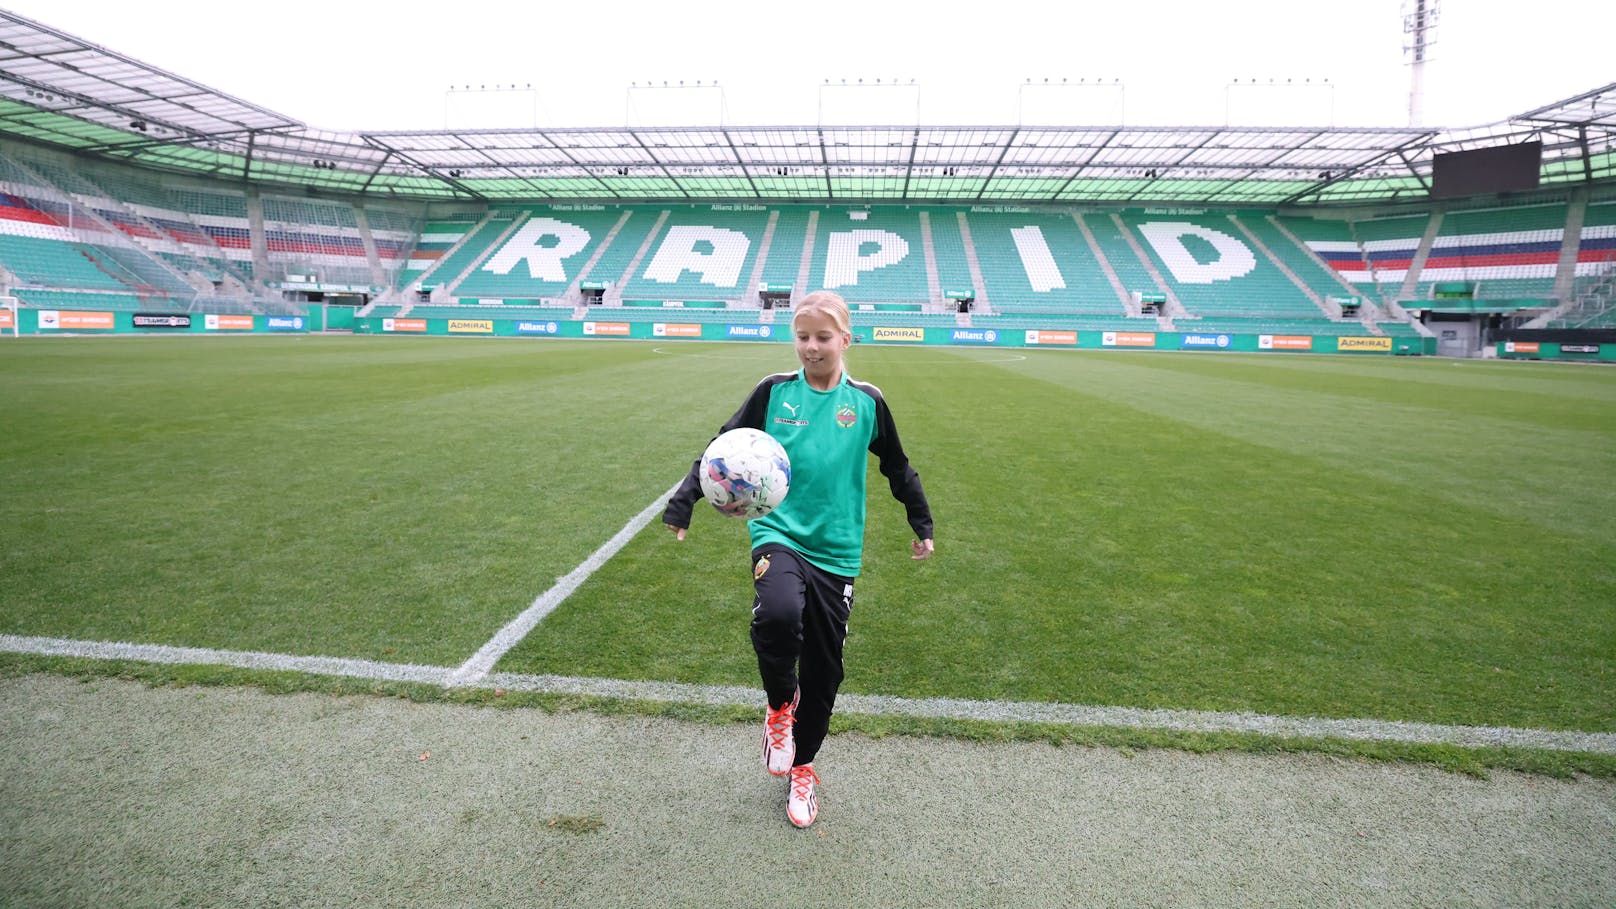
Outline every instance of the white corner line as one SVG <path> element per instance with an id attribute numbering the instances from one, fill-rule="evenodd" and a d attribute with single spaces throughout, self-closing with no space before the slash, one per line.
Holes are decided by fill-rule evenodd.
<path id="1" fill-rule="evenodd" d="M 532 629 L 558 606 L 658 515 L 684 480 L 680 481 L 651 503 L 572 571 L 557 580 L 556 584 L 536 598 L 530 606 L 505 626 L 468 660 L 451 673 L 445 684 L 452 686 L 475 685 L 486 677 L 501 657 L 523 639 Z"/>

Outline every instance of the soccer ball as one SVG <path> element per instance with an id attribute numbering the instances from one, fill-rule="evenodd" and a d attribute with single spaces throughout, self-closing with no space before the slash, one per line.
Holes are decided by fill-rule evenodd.
<path id="1" fill-rule="evenodd" d="M 764 516 L 777 507 L 787 495 L 790 479 L 790 461 L 784 449 L 777 440 L 763 431 L 749 428 L 739 428 L 721 434 L 711 442 L 702 455 L 699 467 L 699 478 L 704 496 L 723 514 L 748 520 Z"/>

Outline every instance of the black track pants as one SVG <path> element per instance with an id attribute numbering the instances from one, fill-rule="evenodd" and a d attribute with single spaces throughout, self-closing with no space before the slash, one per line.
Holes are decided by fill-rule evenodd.
<path id="1" fill-rule="evenodd" d="M 752 552 L 755 592 L 751 636 L 758 658 L 761 677 L 770 705 L 777 708 L 789 702 L 798 689 L 801 693 L 794 734 L 797 766 L 812 762 L 827 733 L 837 691 L 844 676 L 842 658 L 853 595 L 853 579 L 822 571 L 782 544 L 765 544 Z"/>

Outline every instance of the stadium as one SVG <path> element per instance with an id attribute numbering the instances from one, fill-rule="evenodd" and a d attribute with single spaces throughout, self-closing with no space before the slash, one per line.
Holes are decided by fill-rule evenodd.
<path id="1" fill-rule="evenodd" d="M 868 339 L 936 343 L 1026 343 L 1191 348 L 1516 355 L 1511 329 L 1609 331 L 1616 224 L 1611 85 L 1523 112 L 1498 125 L 1463 130 L 918 127 L 679 128 L 327 133 L 26 20 L 7 23 L 10 57 L 5 124 L 4 293 L 19 302 L 13 331 L 172 329 L 190 320 L 223 331 L 333 329 L 447 332 L 451 320 L 474 318 L 481 333 L 505 334 L 555 322 L 558 336 L 580 336 L 582 322 L 601 322 L 625 336 L 646 337 L 674 311 L 677 337 L 718 338 L 740 325 L 772 325 L 771 311 L 822 285 L 855 302 Z M 1573 334 L 1532 354 L 1581 358 L 1598 337 Z M 37 312 L 68 312 L 59 325 Z"/>
<path id="2" fill-rule="evenodd" d="M 1616 384 L 1616 126 L 1616 82 L 1475 127 L 722 125 L 326 131 L 38 21 L 0 10 L 0 367 L 7 393 L 0 527 L 0 902 L 22 905 L 755 905 L 760 847 L 838 867 L 804 905 L 1608 905 L 1616 896 L 1616 522 Z M 657 525 L 670 488 L 759 375 L 792 368 L 790 309 L 817 289 L 836 290 L 852 309 L 851 367 L 889 395 L 939 516 L 936 562 L 910 566 L 903 516 L 872 467 L 867 559 L 826 766 L 824 819 L 808 834 L 789 829 L 754 761 L 758 671 L 746 641 L 745 525 L 706 512 L 677 544 Z"/>

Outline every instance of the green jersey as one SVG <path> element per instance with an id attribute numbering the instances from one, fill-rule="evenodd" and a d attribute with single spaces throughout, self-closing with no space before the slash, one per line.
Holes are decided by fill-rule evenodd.
<path id="1" fill-rule="evenodd" d="M 878 387 L 843 376 L 828 392 L 814 389 L 801 371 L 766 376 L 719 432 L 747 426 L 767 432 L 781 443 L 791 461 L 791 483 L 785 500 L 772 513 L 749 522 L 752 548 L 771 542 L 789 546 L 818 568 L 850 578 L 860 573 L 865 524 L 867 457 L 874 454 L 895 498 L 905 506 L 908 522 L 920 540 L 933 538 L 932 518 L 920 479 L 903 450 L 892 416 Z M 668 504 L 663 521 L 677 527 L 688 527 L 694 502 L 700 498 L 699 458 Z"/>

